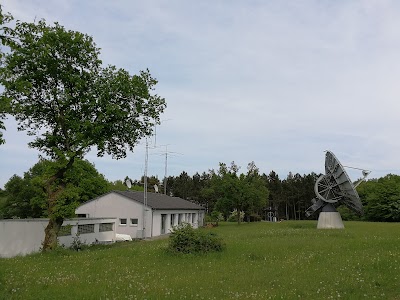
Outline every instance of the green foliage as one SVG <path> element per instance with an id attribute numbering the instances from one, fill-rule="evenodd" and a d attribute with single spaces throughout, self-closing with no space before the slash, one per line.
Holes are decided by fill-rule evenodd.
<path id="1" fill-rule="evenodd" d="M 29 170 L 25 172 L 23 177 L 13 175 L 5 185 L 4 197 L 6 198 L 3 209 L 3 218 L 39 218 L 47 215 L 47 196 L 45 192 L 45 183 L 47 179 L 53 172 L 54 168 L 57 168 L 56 162 L 42 159 Z M 72 166 L 66 173 L 65 178 L 62 180 L 65 187 L 62 192 L 58 194 L 57 203 L 54 211 L 54 215 L 62 217 L 73 217 L 75 209 L 79 204 L 87 201 L 107 192 L 109 184 L 102 174 L 98 173 L 93 164 L 84 160 L 77 159 Z"/>
<path id="2" fill-rule="evenodd" d="M 222 251 L 224 248 L 224 244 L 221 239 L 215 233 L 204 230 L 197 229 L 193 229 L 190 224 L 184 223 L 173 228 L 169 238 L 168 250 L 172 253 L 182 253 L 186 254 L 193 253 L 205 253 L 217 251 Z"/>
<path id="3" fill-rule="evenodd" d="M 75 159 L 83 158 L 88 151 L 95 147 L 99 156 L 107 154 L 117 159 L 126 157 L 127 150 L 131 152 L 140 139 L 151 134 L 155 124 L 159 123 L 160 115 L 166 107 L 165 100 L 152 92 L 157 83 L 148 70 L 140 71 L 138 75 L 130 75 L 126 70 L 110 65 L 104 68 L 99 58 L 100 50 L 90 36 L 79 32 L 67 30 L 59 24 L 49 25 L 43 19 L 37 23 L 16 22 L 15 28 L 9 31 L 10 37 L 7 41 L 8 51 L 3 53 L 0 68 L 0 83 L 5 87 L 0 99 L 7 99 L 7 113 L 14 115 L 20 129 L 35 137 L 29 146 L 37 149 L 54 160 L 52 172 L 45 175 L 40 186 L 44 188 L 47 198 L 47 213 L 49 218 L 56 222 L 49 222 L 44 243 L 44 249 L 48 248 L 50 243 L 54 246 L 57 228 L 51 228 L 52 224 L 60 226 L 63 217 L 71 213 L 72 203 L 76 204 L 81 189 L 66 179 Z"/>
<path id="4" fill-rule="evenodd" d="M 244 211 L 240 211 L 239 215 L 238 217 L 238 212 L 236 209 L 234 210 L 230 213 L 228 220 L 227 218 L 227 221 L 232 222 L 237 222 L 238 218 L 240 219 L 240 223 L 241 222 L 243 221 L 245 216 L 245 212 Z"/>
<path id="5" fill-rule="evenodd" d="M 128 190 L 137 191 L 144 191 L 144 187 L 140 185 L 137 181 L 134 181 L 131 188 L 129 190 L 128 188 L 124 182 L 125 181 L 119 180 L 115 180 L 117 181 L 111 182 L 109 184 L 109 190 L 115 190 L 124 191 Z"/>
<path id="6" fill-rule="evenodd" d="M 3 52 L 3 46 L 5 46 L 10 43 L 10 34 L 11 30 L 6 24 L 13 20 L 13 18 L 11 14 L 7 13 L 3 13 L 3 8 L 1 4 L 0 6 L 0 66 L 2 66 L 4 53 Z M 3 133 L 2 131 L 6 129 L 4 125 L 3 120 L 5 118 L 5 114 L 7 111 L 8 106 L 8 102 L 9 102 L 7 98 L 0 96 L 0 145 L 4 143 L 5 143 L 5 141 L 3 137 Z"/>
<path id="7" fill-rule="evenodd" d="M 248 212 L 250 214 L 262 210 L 265 206 L 268 199 L 268 190 L 263 179 L 259 174 L 259 171 L 254 162 L 248 163 L 247 174 L 238 174 L 239 168 L 233 161 L 229 168 L 221 162 L 218 172 L 213 174 L 211 181 L 211 187 L 218 199 L 214 207 L 228 217 L 232 210 L 236 210 Z M 237 215 L 237 222 L 240 223 L 244 219 Z"/>
<path id="8" fill-rule="evenodd" d="M 251 214 L 248 217 L 249 221 L 252 222 L 260 222 L 262 219 L 263 218 L 259 215 L 255 213 Z"/>
<path id="9" fill-rule="evenodd" d="M 229 166 L 221 162 L 217 171 L 211 170 L 207 172 L 195 173 L 191 178 L 187 172 L 183 172 L 178 176 L 171 176 L 167 178 L 167 193 L 171 193 L 175 196 L 182 197 L 196 203 L 203 205 L 209 214 L 215 210 L 219 211 L 224 214 L 225 219 L 229 217 L 231 211 L 239 206 L 246 214 L 246 221 L 252 219 L 252 215 L 258 214 L 259 216 L 266 217 L 265 210 L 267 206 L 277 211 L 277 219 L 305 219 L 305 210 L 312 205 L 311 200 L 315 197 L 314 192 L 314 185 L 315 181 L 318 176 L 314 173 L 301 175 L 289 173 L 286 179 L 282 180 L 279 178 L 278 174 L 272 171 L 268 175 L 260 173 L 254 162 L 248 164 L 246 173 L 239 174 L 240 169 L 234 162 Z"/>
<path id="10" fill-rule="evenodd" d="M 71 250 L 80 251 L 84 248 L 87 247 L 81 240 L 79 234 L 77 234 L 74 238 L 73 236 L 73 241 L 70 247 Z"/>
<path id="11" fill-rule="evenodd" d="M 346 206 L 344 205 L 342 205 L 337 208 L 337 210 L 341 216 L 343 221 L 358 221 L 362 219 L 360 216 Z"/>
<path id="12" fill-rule="evenodd" d="M 7 199 L 6 194 L 4 190 L 0 189 L 0 219 L 4 219 L 4 210 L 6 203 Z"/>
<path id="13" fill-rule="evenodd" d="M 186 172 L 182 172 L 180 175 L 175 178 L 173 185 L 174 196 L 179 197 L 185 199 L 190 199 L 191 192 L 193 188 L 193 181 L 191 177 Z"/>
<path id="14" fill-rule="evenodd" d="M 3 208 L 3 218 L 33 218 L 41 216 L 41 210 L 36 207 L 31 205 L 30 199 L 32 198 L 33 194 L 34 187 L 32 186 L 31 181 L 16 175 L 13 175 L 5 185 L 5 200 Z"/>
<path id="15" fill-rule="evenodd" d="M 217 212 L 216 210 L 212 212 L 210 218 L 211 216 L 211 221 L 216 222 L 217 226 L 219 222 L 224 221 L 224 217 L 222 213 L 218 211 Z"/>
<path id="16" fill-rule="evenodd" d="M 371 221 L 400 222 L 400 176 L 391 174 L 389 174 L 384 177 L 374 180 L 370 180 L 361 184 L 358 188 L 358 192 L 363 203 L 365 212 L 365 218 Z"/>
<path id="17" fill-rule="evenodd" d="M 139 75 L 131 76 L 127 71 L 111 66 L 103 68 L 99 56 L 99 50 L 90 36 L 74 31 L 67 30 L 56 22 L 53 26 L 47 25 L 43 20 L 35 24 L 18 22 L 13 34 L 16 41 L 10 44 L 10 52 L 5 55 L 5 62 L 1 70 L 1 83 L 5 86 L 4 96 L 11 99 L 11 113 L 19 123 L 19 129 L 25 130 L 30 134 L 36 136 L 30 146 L 38 149 L 53 158 L 68 160 L 76 156 L 82 156 L 93 146 L 97 146 L 98 156 L 109 154 L 116 158 L 125 158 L 127 149 L 132 151 L 138 140 L 151 133 L 154 124 L 159 121 L 159 116 L 165 108 L 165 100 L 150 93 L 158 81 L 152 78 L 148 70 L 141 71 Z"/>

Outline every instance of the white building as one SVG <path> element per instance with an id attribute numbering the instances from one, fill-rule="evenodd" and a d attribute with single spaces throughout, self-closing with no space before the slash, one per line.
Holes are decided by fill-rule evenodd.
<path id="1" fill-rule="evenodd" d="M 114 191 L 89 201 L 78 207 L 75 212 L 78 217 L 99 218 L 106 216 L 111 216 L 117 218 L 116 229 L 116 234 L 128 234 L 133 238 L 152 237 L 170 233 L 172 227 L 185 222 L 190 224 L 195 228 L 203 225 L 204 215 L 204 208 L 198 205 L 180 198 L 156 193 L 147 193 L 147 207 L 144 206 L 144 192 L 126 191 Z"/>

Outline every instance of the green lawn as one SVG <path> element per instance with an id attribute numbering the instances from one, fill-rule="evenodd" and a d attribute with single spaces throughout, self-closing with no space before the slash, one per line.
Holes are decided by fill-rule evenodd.
<path id="1" fill-rule="evenodd" d="M 63 251 L 56 253 L 34 255 L 9 259 L 0 259 L 0 299 L 300 299 L 400 299 L 400 223 L 388 223 L 345 222 L 346 230 L 316 230 L 316 221 L 288 221 L 280 223 L 258 223 L 237 225 L 233 223 L 225 223 L 218 227 L 211 229 L 224 239 L 227 249 L 223 252 L 204 255 L 172 255 L 165 252 L 167 240 L 133 242 L 93 248 L 81 252 Z"/>

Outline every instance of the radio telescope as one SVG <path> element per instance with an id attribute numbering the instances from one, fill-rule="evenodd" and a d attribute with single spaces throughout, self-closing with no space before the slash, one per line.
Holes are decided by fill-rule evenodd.
<path id="1" fill-rule="evenodd" d="M 306 217 L 310 216 L 318 211 L 320 211 L 317 228 L 335 228 L 340 229 L 344 227 L 340 214 L 336 209 L 339 205 L 343 204 L 361 216 L 363 212 L 362 204 L 355 188 L 369 175 L 370 171 L 362 170 L 362 177 L 354 186 L 343 166 L 332 152 L 326 150 L 325 161 L 325 175 L 321 175 L 317 180 L 314 187 L 316 198 L 313 199 L 313 205 L 306 210 Z"/>

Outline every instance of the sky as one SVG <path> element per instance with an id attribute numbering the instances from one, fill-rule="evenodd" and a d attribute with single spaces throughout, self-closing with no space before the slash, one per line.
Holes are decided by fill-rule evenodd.
<path id="1" fill-rule="evenodd" d="M 3 9 L 22 21 L 45 19 L 48 23 L 58 22 L 67 28 L 91 35 L 101 51 L 101 58 L 105 66 L 111 64 L 129 71 L 132 75 L 147 68 L 159 82 L 155 92 L 166 99 L 167 107 L 154 136 L 150 138 L 148 174 L 163 178 L 165 173 L 165 152 L 168 152 L 167 175 L 178 176 L 183 170 L 190 175 L 218 168 L 219 161 L 229 164 L 233 160 L 245 173 L 248 162 L 254 161 L 261 172 L 267 174 L 273 170 L 283 179 L 289 172 L 303 174 L 324 172 L 324 150 L 332 150 L 343 165 L 372 170 L 370 178 L 379 178 L 389 173 L 400 174 L 400 100 L 400 2 L 380 0 L 350 1 L 311 1 L 167 0 L 140 1 L 134 0 L 107 1 L 49 0 L 2 0 Z M 0 146 L 0 189 L 14 173 L 20 176 L 36 163 L 40 154 L 36 149 L 29 149 L 27 143 L 33 139 L 24 132 L 18 132 L 16 121 L 9 117 L 6 121 L 6 144 Z M 145 144 L 143 140 L 124 160 L 114 160 L 109 157 L 97 157 L 94 150 L 85 156 L 110 181 L 130 177 L 137 180 L 143 175 L 145 167 Z M 354 181 L 362 175 L 359 171 L 349 169 L 349 175 Z"/>

